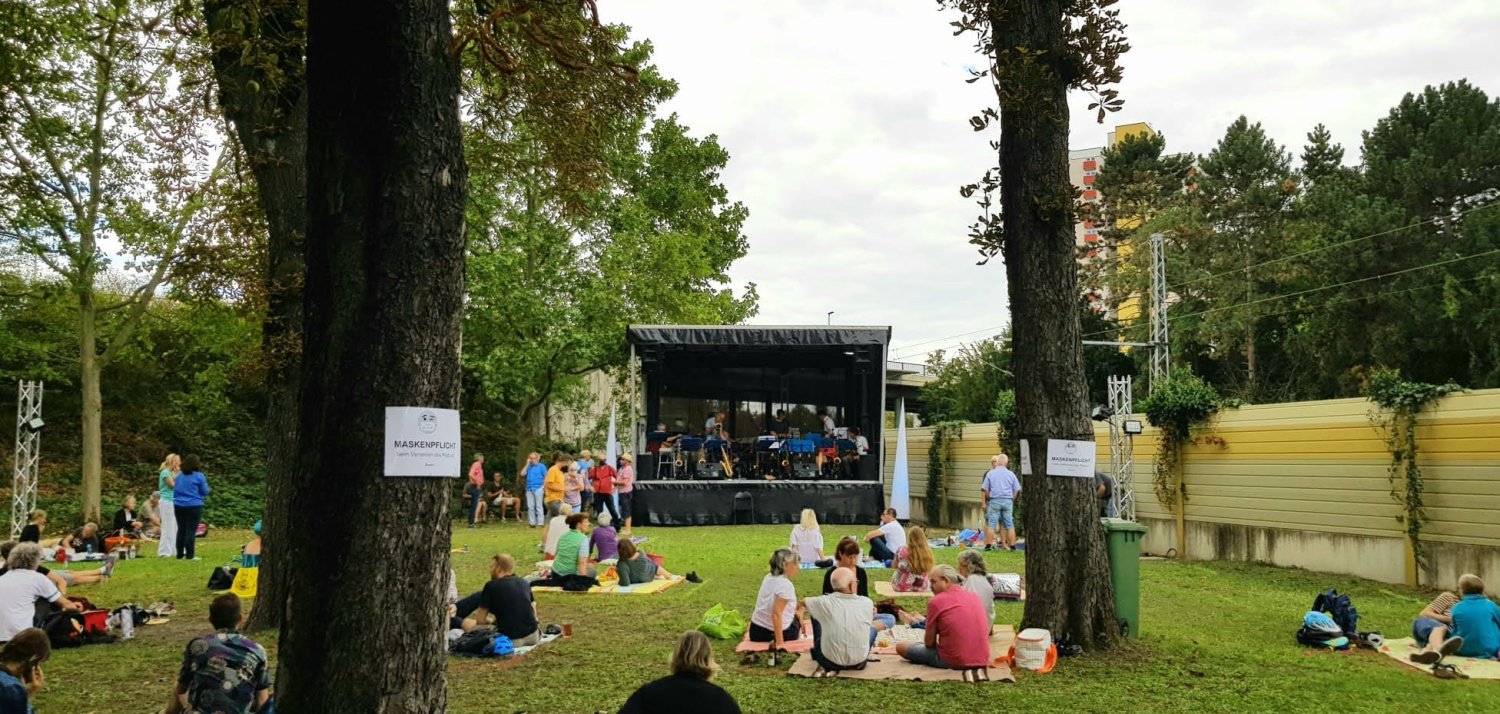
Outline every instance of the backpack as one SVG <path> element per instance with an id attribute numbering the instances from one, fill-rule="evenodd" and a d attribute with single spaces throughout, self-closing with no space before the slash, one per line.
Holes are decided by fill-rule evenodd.
<path id="1" fill-rule="evenodd" d="M 47 635 L 52 648 L 67 648 L 78 647 L 83 644 L 81 637 L 84 630 L 82 613 L 77 613 L 61 611 L 52 613 L 44 617 L 39 624 L 40 629 Z"/>
<path id="2" fill-rule="evenodd" d="M 1312 607 L 1312 612 L 1326 612 L 1337 625 L 1344 636 L 1353 638 L 1357 635 L 1358 613 L 1351 600 L 1347 594 L 1339 594 L 1334 588 L 1317 596 Z"/>
<path id="3" fill-rule="evenodd" d="M 495 638 L 499 637 L 493 627 L 483 626 L 464 633 L 450 646 L 450 651 L 456 655 L 482 656 L 493 650 Z"/>
<path id="4" fill-rule="evenodd" d="M 207 585 L 208 589 L 218 591 L 231 589 L 234 584 L 239 568 L 228 566 L 220 566 L 215 569 L 211 575 Z"/>
<path id="5" fill-rule="evenodd" d="M 1296 633 L 1295 637 L 1298 643 L 1309 647 L 1324 648 L 1342 651 L 1350 648 L 1350 639 L 1344 635 L 1340 627 L 1330 615 L 1313 609 L 1305 614 L 1302 626 Z"/>

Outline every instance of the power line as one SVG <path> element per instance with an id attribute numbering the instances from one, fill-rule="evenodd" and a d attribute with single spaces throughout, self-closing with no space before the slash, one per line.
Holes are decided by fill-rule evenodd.
<path id="1" fill-rule="evenodd" d="M 1169 287 L 1170 291 L 1207 280 L 1227 275 L 1243 273 L 1256 268 L 1279 263 L 1387 235 L 1409 229 L 1416 228 L 1445 219 L 1450 220 L 1456 219 L 1480 210 L 1500 206 L 1500 201 L 1466 209 L 1450 216 L 1441 216 L 1430 218 L 1420 222 L 1397 227 L 1380 232 L 1327 245 L 1245 266 L 1193 279 Z"/>
<path id="2" fill-rule="evenodd" d="M 892 358 L 894 359 L 894 353 L 908 350 L 912 348 L 951 340 L 971 335 L 987 332 L 1002 330 L 1007 326 L 1005 325 L 995 326 L 948 336 L 926 341 L 903 346 L 892 350 Z M 924 355 L 936 350 L 936 349 L 925 352 L 919 353 L 902 358 L 907 360 L 911 357 Z"/>
<path id="3" fill-rule="evenodd" d="M 1303 290 L 1230 305 L 1219 306 L 1196 312 L 1169 316 L 1169 322 L 1228 310 L 1241 308 L 1278 300 L 1295 297 L 1380 279 L 1483 257 L 1500 254 L 1500 248 L 1488 251 L 1452 258 L 1381 274 Z M 1118 327 L 1111 330 L 1104 330 L 1084 335 L 1084 339 L 1130 328 Z"/>

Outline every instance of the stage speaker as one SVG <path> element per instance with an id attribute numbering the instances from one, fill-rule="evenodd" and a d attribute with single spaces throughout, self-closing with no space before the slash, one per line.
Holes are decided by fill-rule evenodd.
<path id="1" fill-rule="evenodd" d="M 697 472 L 695 478 L 703 480 L 721 480 L 725 478 L 724 470 L 722 464 L 718 462 L 706 462 L 698 465 Z"/>

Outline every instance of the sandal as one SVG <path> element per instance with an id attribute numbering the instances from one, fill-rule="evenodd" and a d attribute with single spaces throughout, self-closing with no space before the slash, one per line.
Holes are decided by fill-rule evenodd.
<path id="1" fill-rule="evenodd" d="M 1443 679 L 1470 679 L 1468 675 L 1458 669 L 1455 665 L 1442 663 L 1432 665 L 1432 673 L 1436 678 Z"/>

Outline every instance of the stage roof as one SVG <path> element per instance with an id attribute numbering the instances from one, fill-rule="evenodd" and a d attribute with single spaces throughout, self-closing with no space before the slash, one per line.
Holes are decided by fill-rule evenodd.
<path id="1" fill-rule="evenodd" d="M 746 326 L 632 325 L 627 328 L 627 339 L 631 344 L 662 346 L 817 347 L 864 345 L 886 346 L 890 341 L 891 327 L 855 326 Z"/>

